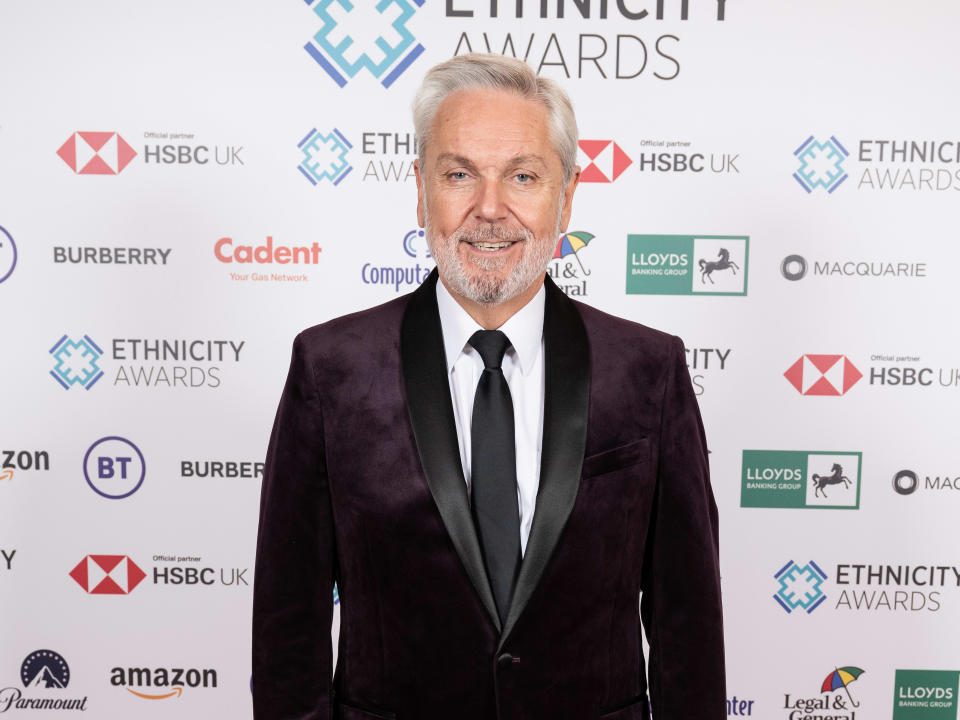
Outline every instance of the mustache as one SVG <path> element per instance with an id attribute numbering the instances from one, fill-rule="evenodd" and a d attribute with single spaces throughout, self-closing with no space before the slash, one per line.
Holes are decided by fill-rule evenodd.
<path id="1" fill-rule="evenodd" d="M 457 242 L 463 241 L 469 243 L 491 241 L 530 241 L 534 239 L 533 233 L 525 229 L 511 229 L 502 225 L 491 224 L 468 230 L 461 228 L 451 233 L 448 239 Z"/>

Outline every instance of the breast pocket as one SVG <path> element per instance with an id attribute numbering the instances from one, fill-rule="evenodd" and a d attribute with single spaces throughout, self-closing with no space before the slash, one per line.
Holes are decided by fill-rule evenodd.
<path id="1" fill-rule="evenodd" d="M 642 438 L 633 442 L 601 452 L 590 455 L 584 458 L 582 469 L 582 477 L 587 478 L 597 477 L 643 463 L 651 461 L 651 446 L 649 438 Z"/>

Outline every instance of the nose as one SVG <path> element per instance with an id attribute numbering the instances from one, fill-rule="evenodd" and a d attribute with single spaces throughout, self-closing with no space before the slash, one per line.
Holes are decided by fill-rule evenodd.
<path id="1" fill-rule="evenodd" d="M 478 191 L 479 195 L 475 208 L 475 218 L 481 221 L 490 223 L 501 222 L 507 218 L 508 212 L 505 201 L 504 190 L 500 182 L 489 178 L 484 178 L 479 185 Z"/>

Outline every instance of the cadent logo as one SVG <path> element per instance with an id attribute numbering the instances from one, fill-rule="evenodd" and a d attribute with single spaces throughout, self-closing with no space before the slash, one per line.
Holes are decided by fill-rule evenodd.
<path id="1" fill-rule="evenodd" d="M 124 555 L 86 555 L 69 574 L 88 594 L 128 594 L 134 590 L 147 575 L 132 559 Z"/>
<path id="2" fill-rule="evenodd" d="M 122 171 L 138 153 L 116 132 L 75 132 L 56 152 L 77 174 L 90 174 L 115 175 Z"/>
<path id="3" fill-rule="evenodd" d="M 597 183 L 610 183 L 616 180 L 633 162 L 616 142 L 609 140 L 580 140 L 579 144 L 578 163 L 583 169 L 580 176 L 580 182 Z"/>
<path id="4" fill-rule="evenodd" d="M 843 395 L 864 376 L 845 355 L 805 354 L 799 359 L 784 373 L 784 377 L 803 395 L 814 396 L 838 396 Z"/>
<path id="5" fill-rule="evenodd" d="M 811 136 L 793 152 L 800 164 L 792 176 L 804 188 L 807 193 L 812 193 L 817 187 L 822 188 L 831 194 L 849 177 L 842 165 L 850 154 L 835 136 L 831 136 L 829 140 L 821 143 Z"/>
<path id="6" fill-rule="evenodd" d="M 380 0 L 376 2 L 359 2 L 348 0 L 305 0 L 323 25 L 303 48 L 341 89 L 363 69 L 388 89 L 396 80 L 424 51 L 408 27 L 408 23 L 423 4 L 423 0 Z"/>

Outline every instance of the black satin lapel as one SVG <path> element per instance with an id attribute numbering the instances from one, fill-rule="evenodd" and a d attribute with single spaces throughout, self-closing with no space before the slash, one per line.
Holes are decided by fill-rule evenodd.
<path id="1" fill-rule="evenodd" d="M 588 341 L 585 328 L 576 307 L 547 276 L 544 325 L 545 375 L 544 417 L 540 482 L 531 530 L 507 619 L 500 636 L 501 648 L 540 580 L 551 557 L 574 504 L 577 493 L 585 449 L 590 377 Z"/>
<path id="2" fill-rule="evenodd" d="M 493 596 L 485 570 L 480 546 L 471 514 L 461 462 L 447 374 L 442 332 L 436 298 L 437 273 L 435 269 L 425 282 L 412 294 L 404 314 L 401 331 L 401 360 L 408 410 L 424 474 L 447 531 L 474 587 L 498 630 L 500 625 Z"/>

